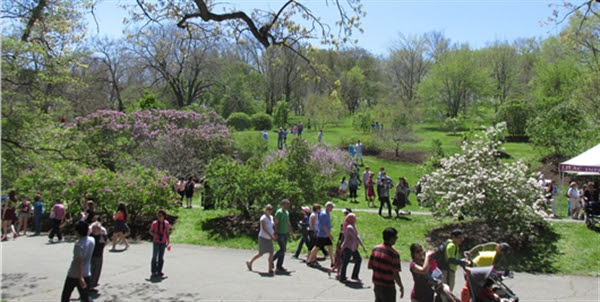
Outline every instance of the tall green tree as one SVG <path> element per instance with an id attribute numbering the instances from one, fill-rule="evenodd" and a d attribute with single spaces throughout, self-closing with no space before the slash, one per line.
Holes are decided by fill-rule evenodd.
<path id="1" fill-rule="evenodd" d="M 457 117 L 460 112 L 466 113 L 469 106 L 480 98 L 487 95 L 487 75 L 486 71 L 478 67 L 475 60 L 473 52 L 467 48 L 457 50 L 446 53 L 433 67 L 430 76 L 425 79 L 419 89 L 419 94 L 422 99 L 436 106 L 441 106 L 447 116 L 452 118 Z"/>

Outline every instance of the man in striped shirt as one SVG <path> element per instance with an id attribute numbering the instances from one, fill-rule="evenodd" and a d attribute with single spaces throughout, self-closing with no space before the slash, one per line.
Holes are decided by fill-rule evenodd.
<path id="1" fill-rule="evenodd" d="M 401 298 L 403 298 L 404 290 L 401 278 L 399 273 L 401 269 L 400 259 L 399 255 L 392 246 L 394 245 L 397 239 L 397 229 L 388 226 L 383 232 L 383 237 L 384 243 L 374 247 L 371 253 L 368 263 L 368 268 L 373 270 L 373 274 L 372 281 L 374 285 L 375 302 L 396 302 L 396 292 L 394 283 L 398 284 Z"/>

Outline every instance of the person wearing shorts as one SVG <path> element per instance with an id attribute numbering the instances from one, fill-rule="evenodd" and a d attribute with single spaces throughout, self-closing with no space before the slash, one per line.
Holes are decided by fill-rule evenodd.
<path id="1" fill-rule="evenodd" d="M 260 228 L 258 237 L 259 249 L 258 253 L 254 255 L 251 260 L 246 261 L 246 264 L 249 270 L 252 271 L 252 265 L 255 260 L 261 257 L 264 253 L 269 253 L 268 264 L 268 274 L 274 274 L 273 261 L 274 250 L 273 241 L 276 239 L 274 231 L 274 224 L 273 217 L 271 216 L 273 208 L 270 204 L 267 204 L 264 210 L 264 214 L 261 216 L 259 224 Z"/>
<path id="2" fill-rule="evenodd" d="M 319 249 L 323 249 L 327 247 L 331 262 L 332 267 L 334 263 L 334 255 L 332 249 L 332 243 L 333 237 L 331 233 L 331 225 L 330 212 L 334 209 L 334 204 L 331 202 L 327 202 L 325 205 L 325 210 L 319 213 L 318 219 L 318 223 L 316 244 L 311 251 L 309 258 L 307 261 L 307 265 L 314 267 L 319 266 L 318 262 L 316 260 L 316 256 Z"/>

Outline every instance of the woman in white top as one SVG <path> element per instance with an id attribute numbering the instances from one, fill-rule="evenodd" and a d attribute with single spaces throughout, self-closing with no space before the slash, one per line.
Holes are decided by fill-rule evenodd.
<path id="1" fill-rule="evenodd" d="M 571 182 L 567 192 L 567 195 L 569 199 L 570 211 L 569 215 L 570 214 L 573 219 L 577 219 L 580 213 L 579 213 L 581 208 L 580 201 L 580 196 L 577 184 L 576 182 Z"/>
<path id="2" fill-rule="evenodd" d="M 261 257 L 264 253 L 269 253 L 268 264 L 269 269 L 268 273 L 272 275 L 274 271 L 273 264 L 273 257 L 274 253 L 273 240 L 275 240 L 274 225 L 273 218 L 271 214 L 273 209 L 271 205 L 267 204 L 264 210 L 265 214 L 262 215 L 259 222 L 260 230 L 258 236 L 259 248 L 259 252 L 250 260 L 246 262 L 248 269 L 252 272 L 252 265 L 255 260 Z"/>

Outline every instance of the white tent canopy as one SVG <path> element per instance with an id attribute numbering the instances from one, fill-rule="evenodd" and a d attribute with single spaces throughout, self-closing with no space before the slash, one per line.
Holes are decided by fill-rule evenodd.
<path id="1" fill-rule="evenodd" d="M 584 152 L 577 156 L 559 164 L 559 171 L 563 173 L 566 172 L 570 172 L 590 174 L 600 174 L 600 143 L 594 147 Z"/>

